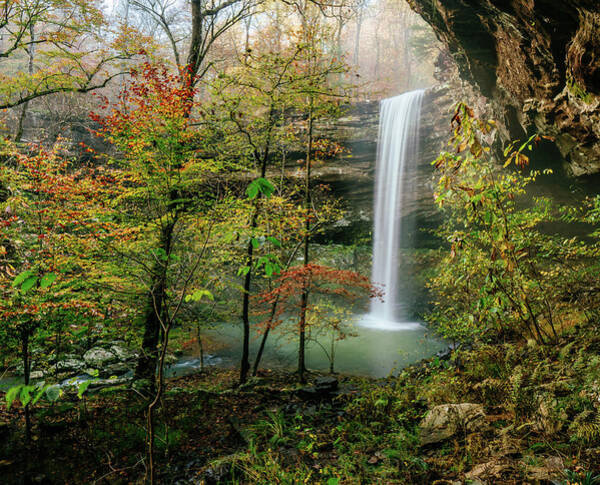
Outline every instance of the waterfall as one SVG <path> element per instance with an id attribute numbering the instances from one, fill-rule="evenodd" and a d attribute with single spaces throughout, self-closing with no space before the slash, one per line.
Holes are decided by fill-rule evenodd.
<path id="1" fill-rule="evenodd" d="M 399 277 L 401 265 L 400 254 L 401 243 L 410 227 L 403 227 L 402 220 L 403 216 L 402 209 L 411 201 L 412 184 L 407 172 L 415 166 L 419 143 L 419 131 L 421 108 L 424 90 L 417 90 L 381 101 L 375 188 L 372 282 L 383 287 L 385 301 L 373 300 L 369 319 L 374 327 L 404 329 L 407 316 L 403 310 L 403 297 Z"/>

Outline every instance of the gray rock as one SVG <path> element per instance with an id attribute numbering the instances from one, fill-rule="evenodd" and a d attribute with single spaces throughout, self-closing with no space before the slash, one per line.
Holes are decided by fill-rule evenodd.
<path id="1" fill-rule="evenodd" d="M 314 384 L 315 388 L 320 391 L 327 392 L 332 392 L 338 389 L 338 381 L 335 377 L 331 376 L 325 376 L 323 377 L 319 377 L 315 379 Z"/>
<path id="2" fill-rule="evenodd" d="M 101 370 L 100 374 L 104 376 L 112 376 L 114 375 L 119 376 L 127 373 L 132 370 L 126 363 L 122 362 L 118 362 L 113 364 L 110 364 L 102 369 Z"/>
<path id="3" fill-rule="evenodd" d="M 81 360 L 81 355 L 69 353 L 64 353 L 66 354 L 55 354 L 50 357 L 49 362 L 53 363 L 54 364 L 57 362 L 71 360 Z"/>
<path id="4" fill-rule="evenodd" d="M 131 379 L 122 377 L 120 378 L 99 379 L 93 380 L 90 384 L 90 388 L 95 389 L 104 387 L 108 387 L 117 386 L 128 383 Z"/>
<path id="5" fill-rule="evenodd" d="M 314 385 L 301 388 L 297 391 L 300 398 L 306 400 L 314 400 L 329 399 L 333 397 L 338 387 L 338 380 L 334 377 L 320 377 L 314 380 Z"/>
<path id="6" fill-rule="evenodd" d="M 77 373 L 85 368 L 85 362 L 78 359 L 70 358 L 69 358 L 56 362 L 55 367 L 56 371 L 60 373 Z"/>
<path id="7" fill-rule="evenodd" d="M 420 442 L 422 446 L 443 441 L 459 433 L 472 432 L 481 428 L 484 424 L 485 415 L 483 411 L 483 406 L 478 404 L 463 403 L 461 404 L 447 404 L 437 406 L 430 410 L 419 425 L 420 433 Z"/>
<path id="8" fill-rule="evenodd" d="M 43 379 L 45 375 L 43 371 L 32 371 L 30 374 L 30 379 L 35 380 Z"/>
<path id="9" fill-rule="evenodd" d="M 110 347 L 110 351 L 121 361 L 128 361 L 136 359 L 138 356 L 138 354 L 129 349 L 122 345 L 115 344 Z"/>
<path id="10" fill-rule="evenodd" d="M 118 360 L 116 355 L 109 351 L 99 347 L 88 350 L 83 356 L 86 364 L 91 367 L 99 369 L 105 366 Z"/>

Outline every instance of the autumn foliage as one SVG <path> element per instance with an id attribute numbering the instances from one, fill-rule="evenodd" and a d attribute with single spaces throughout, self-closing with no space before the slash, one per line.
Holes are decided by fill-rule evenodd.
<path id="1" fill-rule="evenodd" d="M 92 304 L 87 293 L 71 291 L 74 283 L 91 278 L 93 263 L 91 259 L 97 248 L 97 236 L 108 228 L 108 223 L 101 222 L 103 209 L 96 195 L 104 191 L 105 177 L 93 174 L 87 168 L 73 169 L 67 160 L 60 156 L 60 144 L 52 150 L 37 149 L 33 155 L 13 153 L 15 163 L 4 169 L 1 179 L 8 189 L 8 195 L 2 204 L 2 214 L 0 220 L 0 312 L 3 321 L 25 318 L 36 319 L 54 309 L 65 308 L 92 311 Z M 43 290 L 41 295 L 29 298 L 27 294 L 29 284 Z M 25 287 L 14 285 L 14 278 L 21 274 L 26 274 L 28 278 L 23 277 L 23 284 L 30 281 Z M 54 283 L 52 291 L 44 284 L 50 277 Z"/>
<path id="2" fill-rule="evenodd" d="M 284 317 L 295 311 L 299 311 L 301 303 L 300 296 L 305 289 L 314 296 L 324 296 L 343 301 L 349 305 L 353 305 L 362 299 L 381 298 L 383 294 L 380 288 L 373 285 L 367 277 L 353 271 L 336 269 L 331 267 L 315 264 L 295 266 L 284 272 L 274 281 L 275 289 L 264 292 L 258 296 L 258 304 L 271 306 L 277 302 L 277 309 L 273 317 L 262 323 L 263 327 L 273 328 L 283 322 Z M 319 300 L 312 298 L 315 304 Z"/>

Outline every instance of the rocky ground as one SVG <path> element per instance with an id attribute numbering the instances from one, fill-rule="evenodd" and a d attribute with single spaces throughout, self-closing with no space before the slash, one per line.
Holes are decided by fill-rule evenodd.
<path id="1" fill-rule="evenodd" d="M 107 342 L 99 341 L 87 350 L 75 348 L 68 353 L 47 356 L 42 354 L 39 350 L 34 349 L 33 354 L 30 378 L 35 381 L 46 379 L 67 384 L 69 380 L 75 380 L 84 378 L 94 378 L 91 387 L 111 386 L 126 382 L 133 371 L 138 354 L 127 346 L 123 341 L 116 340 Z M 12 374 L 19 376 L 23 374 L 22 364 L 16 366 Z"/>
<path id="2" fill-rule="evenodd" d="M 462 485 L 470 484 L 593 484 L 592 477 L 600 472 L 600 331 L 592 326 L 576 329 L 556 345 L 543 347 L 524 342 L 485 345 L 444 353 L 404 370 L 398 377 L 378 380 L 343 377 L 313 376 L 309 385 L 300 387 L 291 375 L 267 371 L 241 388 L 235 386 L 237 372 L 213 368 L 205 373 L 169 380 L 162 410 L 157 416 L 157 455 L 161 483 L 193 484 L 210 483 L 368 483 Z M 42 483 L 139 483 L 144 476 L 144 400 L 124 385 L 98 391 L 81 400 L 68 394 L 58 403 L 37 405 L 34 418 L 34 440 L 28 447 L 23 440 L 21 410 L 0 411 L 0 474 L 11 479 L 2 483 L 22 483 L 26 474 Z"/>

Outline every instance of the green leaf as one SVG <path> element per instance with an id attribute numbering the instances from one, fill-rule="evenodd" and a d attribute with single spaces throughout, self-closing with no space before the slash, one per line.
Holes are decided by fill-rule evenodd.
<path id="1" fill-rule="evenodd" d="M 273 274 L 274 270 L 273 265 L 269 262 L 265 264 L 265 273 L 267 277 L 271 277 Z"/>
<path id="2" fill-rule="evenodd" d="M 340 479 L 336 477 L 332 477 L 327 480 L 327 485 L 339 485 L 340 481 Z"/>
<path id="3" fill-rule="evenodd" d="M 20 398 L 21 404 L 22 402 L 23 407 L 27 406 L 31 400 L 31 391 L 33 390 L 33 386 L 23 386 L 21 390 Z"/>
<path id="4" fill-rule="evenodd" d="M 21 291 L 26 292 L 32 288 L 37 282 L 39 277 L 35 276 L 31 276 L 24 281 L 21 286 Z"/>
<path id="5" fill-rule="evenodd" d="M 258 180 L 260 187 L 261 193 L 267 197 L 267 198 L 271 196 L 275 189 L 275 187 L 266 179 L 262 178 L 258 179 Z"/>
<path id="6" fill-rule="evenodd" d="M 49 401 L 54 402 L 55 402 L 59 399 L 61 394 L 61 390 L 59 386 L 57 385 L 53 385 L 48 387 L 45 391 L 47 397 Z"/>
<path id="7" fill-rule="evenodd" d="M 7 403 L 7 410 L 9 410 L 12 404 L 15 400 L 24 385 L 20 384 L 9 389 L 6 394 L 5 398 Z"/>
<path id="8" fill-rule="evenodd" d="M 246 191 L 246 193 L 249 199 L 255 199 L 259 193 L 263 195 L 267 198 L 271 196 L 275 189 L 275 187 L 266 179 L 261 177 L 257 179 L 250 183 Z"/>
<path id="9" fill-rule="evenodd" d="M 151 250 L 151 253 L 158 259 L 162 261 L 166 261 L 168 260 L 168 256 L 166 252 L 163 248 L 158 248 Z"/>
<path id="10" fill-rule="evenodd" d="M 259 241 L 255 238 L 252 238 L 251 241 L 251 243 L 254 249 L 258 249 L 259 245 Z"/>
<path id="11" fill-rule="evenodd" d="M 78 391 L 77 395 L 79 399 L 82 399 L 83 394 L 84 394 L 92 382 L 91 380 L 89 380 L 82 382 L 78 387 Z"/>
<path id="12" fill-rule="evenodd" d="M 39 388 L 35 396 L 32 401 L 32 404 L 36 404 L 43 394 L 47 387 L 45 384 L 45 380 L 40 382 L 35 385 Z"/>
<path id="13" fill-rule="evenodd" d="M 185 301 L 187 302 L 192 301 L 197 302 L 201 300 L 201 299 L 205 297 L 212 301 L 214 301 L 214 297 L 212 293 L 208 290 L 204 289 L 200 289 L 198 290 L 197 290 L 193 293 L 185 297 Z"/>
<path id="14" fill-rule="evenodd" d="M 281 242 L 277 239 L 274 237 L 269 236 L 268 238 L 267 236 L 267 240 L 273 244 L 275 246 L 279 248 L 283 247 L 282 246 Z"/>
<path id="15" fill-rule="evenodd" d="M 259 187 L 255 180 L 248 187 L 246 191 L 246 193 L 249 199 L 255 199 L 258 195 L 259 191 Z"/>
<path id="16" fill-rule="evenodd" d="M 15 278 L 12 283 L 12 287 L 16 287 L 20 285 L 28 278 L 33 275 L 33 273 L 30 269 L 21 273 L 17 276 Z"/>
<path id="17" fill-rule="evenodd" d="M 237 276 L 244 276 L 250 271 L 250 267 L 248 266 L 244 266 L 239 269 L 237 274 L 239 275 Z"/>
<path id="18" fill-rule="evenodd" d="M 50 286 L 55 280 L 56 278 L 56 274 L 52 273 L 46 273 L 42 278 L 40 282 L 40 288 L 46 288 Z"/>

